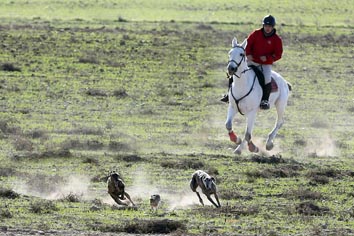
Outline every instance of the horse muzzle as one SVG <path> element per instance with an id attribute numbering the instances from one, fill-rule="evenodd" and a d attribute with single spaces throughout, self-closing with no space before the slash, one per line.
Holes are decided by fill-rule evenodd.
<path id="1" fill-rule="evenodd" d="M 232 75 L 236 73 L 236 69 L 238 69 L 230 64 L 227 66 L 228 75 Z"/>

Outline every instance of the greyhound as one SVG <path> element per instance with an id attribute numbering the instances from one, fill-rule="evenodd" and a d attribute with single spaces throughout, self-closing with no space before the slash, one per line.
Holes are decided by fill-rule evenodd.
<path id="1" fill-rule="evenodd" d="M 214 177 L 210 176 L 205 172 L 201 170 L 198 170 L 193 173 L 192 178 L 190 182 L 190 187 L 194 193 L 195 191 L 197 195 L 201 204 L 204 206 L 203 200 L 202 199 L 198 191 L 196 191 L 197 187 L 199 186 L 204 194 L 206 195 L 208 199 L 214 206 L 218 208 L 221 207 L 218 196 L 217 191 L 217 189 Z M 210 196 L 213 193 L 218 204 L 215 203 Z"/>
<path id="2" fill-rule="evenodd" d="M 151 210 L 157 210 L 158 207 L 161 199 L 160 195 L 156 194 L 152 195 L 151 194 L 150 201 Z"/>
<path id="3" fill-rule="evenodd" d="M 130 202 L 131 202 L 134 207 L 135 205 L 131 199 L 129 194 L 126 192 L 125 191 L 125 184 L 119 175 L 114 171 L 112 171 L 108 177 L 107 182 L 108 188 L 108 192 L 113 199 L 114 199 L 117 204 L 122 205 L 128 206 L 128 204 L 120 200 L 124 200 L 126 196 Z"/>

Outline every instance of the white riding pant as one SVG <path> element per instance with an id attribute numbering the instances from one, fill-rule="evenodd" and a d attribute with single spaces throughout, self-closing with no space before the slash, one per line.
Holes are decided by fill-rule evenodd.
<path id="1" fill-rule="evenodd" d="M 254 65 L 258 67 L 263 73 L 265 81 L 265 84 L 267 84 L 271 82 L 271 75 L 272 65 L 270 64 L 259 64 L 252 61 L 248 61 L 248 65 Z"/>

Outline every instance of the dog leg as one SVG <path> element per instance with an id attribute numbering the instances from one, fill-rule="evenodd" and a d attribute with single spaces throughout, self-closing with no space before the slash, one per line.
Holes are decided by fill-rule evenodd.
<path id="1" fill-rule="evenodd" d="M 199 192 L 195 191 L 199 199 L 199 201 L 204 207 L 204 204 L 202 198 L 200 196 Z"/>
<path id="2" fill-rule="evenodd" d="M 214 195 L 219 207 L 221 207 L 221 205 L 219 201 L 219 198 L 217 193 L 214 194 Z"/>
<path id="3" fill-rule="evenodd" d="M 131 199 L 129 194 L 126 192 L 124 192 L 124 194 L 132 204 L 134 207 L 135 205 Z"/>
<path id="4" fill-rule="evenodd" d="M 207 195 L 208 200 L 217 208 L 219 208 L 219 206 L 214 202 L 210 196 L 211 195 Z"/>
<path id="5" fill-rule="evenodd" d="M 123 202 L 119 199 L 120 198 L 115 195 L 110 193 L 110 195 L 115 201 L 118 205 L 123 205 L 128 206 L 128 204 L 124 202 Z"/>

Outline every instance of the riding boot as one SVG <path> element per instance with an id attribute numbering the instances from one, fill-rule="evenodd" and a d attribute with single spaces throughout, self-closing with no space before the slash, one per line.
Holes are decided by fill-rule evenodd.
<path id="1" fill-rule="evenodd" d="M 228 93 L 224 95 L 223 98 L 220 99 L 220 101 L 227 103 L 229 102 L 229 98 Z M 232 84 L 233 80 L 232 76 L 230 76 L 229 79 L 229 84 L 228 88 L 230 89 L 230 88 Z"/>
<path id="2" fill-rule="evenodd" d="M 269 84 L 265 84 L 263 88 L 263 94 L 260 106 L 261 109 L 266 110 L 270 108 L 269 102 L 269 98 L 271 91 L 271 83 L 267 83 Z"/>

